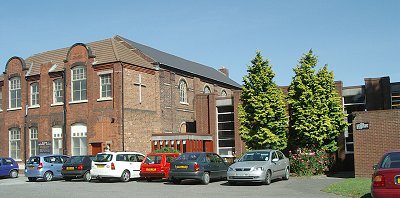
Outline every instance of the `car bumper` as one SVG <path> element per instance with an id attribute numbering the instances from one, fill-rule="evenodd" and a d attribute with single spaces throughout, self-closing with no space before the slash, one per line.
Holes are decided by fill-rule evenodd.
<path id="1" fill-rule="evenodd" d="M 89 170 L 74 170 L 72 171 L 62 170 L 61 173 L 63 176 L 64 177 L 72 177 L 79 178 L 83 177 L 83 175 Z"/>
<path id="2" fill-rule="evenodd" d="M 41 170 L 34 169 L 30 170 L 25 169 L 24 171 L 24 175 L 27 177 L 43 177 L 44 172 Z"/>
<path id="3" fill-rule="evenodd" d="M 398 198 L 400 195 L 400 189 L 388 189 L 380 188 L 376 188 L 371 190 L 371 194 L 373 198 Z"/>
<path id="4" fill-rule="evenodd" d="M 265 181 L 266 177 L 266 175 L 264 172 L 260 171 L 228 171 L 227 174 L 227 179 L 228 181 L 243 182 L 261 182 Z"/>
<path id="5" fill-rule="evenodd" d="M 168 178 L 171 180 L 172 178 L 177 179 L 192 179 L 201 180 L 204 174 L 204 172 L 169 172 L 169 174 Z"/>
<path id="6" fill-rule="evenodd" d="M 168 176 L 163 172 L 140 172 L 140 177 L 145 178 L 165 178 Z"/>

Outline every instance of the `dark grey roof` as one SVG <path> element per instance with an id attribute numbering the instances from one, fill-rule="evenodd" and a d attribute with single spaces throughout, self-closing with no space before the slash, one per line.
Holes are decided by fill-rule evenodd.
<path id="1" fill-rule="evenodd" d="M 211 67 L 187 60 L 174 55 L 169 54 L 147 46 L 137 43 L 122 37 L 118 36 L 127 43 L 133 47 L 139 50 L 144 54 L 160 64 L 161 65 L 165 65 L 169 67 L 184 71 L 206 78 L 220 82 L 237 88 L 241 88 L 241 85 L 231 79 L 223 74 L 219 71 Z"/>

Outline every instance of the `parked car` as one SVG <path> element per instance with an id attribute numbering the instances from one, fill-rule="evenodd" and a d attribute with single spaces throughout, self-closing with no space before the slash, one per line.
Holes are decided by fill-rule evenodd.
<path id="1" fill-rule="evenodd" d="M 66 161 L 62 166 L 61 174 L 62 174 L 65 181 L 70 181 L 73 179 L 78 178 L 82 178 L 86 181 L 90 181 L 91 179 L 91 175 L 90 171 L 92 166 L 92 161 L 95 157 L 96 156 L 91 156 L 85 155 L 87 156 L 73 156 Z"/>
<path id="2" fill-rule="evenodd" d="M 228 183 L 233 185 L 239 182 L 261 182 L 268 185 L 270 184 L 272 179 L 281 178 L 287 180 L 289 179 L 290 167 L 289 159 L 279 150 L 256 150 L 254 151 L 250 151 L 246 153 L 233 164 L 228 168 L 227 177 Z"/>
<path id="3" fill-rule="evenodd" d="M 62 168 L 63 163 L 67 161 L 69 157 L 65 155 L 47 155 L 45 156 L 33 156 L 28 159 L 25 169 L 25 176 L 29 178 L 27 179 L 30 181 L 35 181 L 39 178 L 43 178 L 45 182 L 46 181 L 50 181 L 54 178 L 62 178 L 61 170 Z"/>
<path id="4" fill-rule="evenodd" d="M 140 171 L 140 177 L 145 179 L 148 181 L 150 181 L 154 179 L 163 179 L 168 178 L 168 176 L 170 169 L 170 163 L 180 154 L 176 153 L 155 153 L 153 154 L 147 154 L 144 160 L 141 164 Z"/>
<path id="5" fill-rule="evenodd" d="M 145 156 L 143 154 L 136 152 L 104 152 L 102 153 L 98 153 L 94 159 L 92 165 L 91 174 L 92 178 L 99 179 L 101 181 L 105 181 L 109 179 L 115 178 L 119 178 L 123 182 L 128 182 L 132 178 L 140 178 L 140 166 Z"/>
<path id="6" fill-rule="evenodd" d="M 18 176 L 19 170 L 19 166 L 14 159 L 7 157 L 0 157 L 0 177 L 6 177 L 17 178 Z"/>
<path id="7" fill-rule="evenodd" d="M 189 153 L 184 153 L 179 156 L 172 162 L 170 166 L 169 179 L 172 183 L 176 184 L 180 184 L 183 179 L 193 179 L 200 180 L 206 186 L 210 181 L 210 179 L 222 179 L 226 178 L 226 173 L 228 166 L 226 162 L 216 153 L 202 152 L 191 152 Z"/>
<path id="8" fill-rule="evenodd" d="M 383 197 L 388 198 L 395 197 L 399 197 L 400 193 L 400 151 L 392 151 L 385 153 L 381 159 L 378 164 L 374 165 L 374 172 L 372 175 L 371 193 L 372 197 L 377 198 Z"/>

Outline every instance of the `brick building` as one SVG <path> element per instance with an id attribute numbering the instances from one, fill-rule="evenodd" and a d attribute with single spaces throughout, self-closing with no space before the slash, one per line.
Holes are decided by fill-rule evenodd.
<path id="1" fill-rule="evenodd" d="M 137 151 L 147 153 L 162 146 L 174 148 L 181 151 L 215 151 L 226 157 L 233 157 L 235 150 L 241 153 L 243 146 L 238 135 L 239 128 L 237 110 L 241 86 L 229 78 L 228 70 L 224 68 L 217 70 L 149 47 L 115 35 L 111 38 L 86 44 L 77 43 L 68 48 L 54 50 L 33 55 L 25 59 L 18 57 L 10 58 L 0 79 L 0 145 L 0 155 L 7 156 L 23 161 L 32 155 L 51 153 L 62 153 L 70 155 L 95 154 L 109 146 L 111 150 Z"/>

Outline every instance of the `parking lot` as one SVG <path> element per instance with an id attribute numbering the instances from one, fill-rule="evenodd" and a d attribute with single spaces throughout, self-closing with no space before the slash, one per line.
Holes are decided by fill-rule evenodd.
<path id="1" fill-rule="evenodd" d="M 188 197 L 192 198 L 217 197 L 295 197 L 299 198 L 302 197 L 341 197 L 331 194 L 321 192 L 320 189 L 332 183 L 339 181 L 338 178 L 319 177 L 305 178 L 291 178 L 287 181 L 274 181 L 271 185 L 243 184 L 244 185 L 229 186 L 226 181 L 215 181 L 207 185 L 202 185 L 195 181 L 189 180 L 183 181 L 181 185 L 174 185 L 164 181 L 158 181 L 150 182 L 134 180 L 126 183 L 116 182 L 101 183 L 97 181 L 85 182 L 81 180 L 75 180 L 68 182 L 61 180 L 46 182 L 40 180 L 36 182 L 27 182 L 27 178 L 22 175 L 18 178 L 14 179 L 0 179 L 0 192 L 6 197 L 24 197 L 59 198 L 64 197 L 85 198 L 89 197 L 102 198 L 135 197 Z"/>

